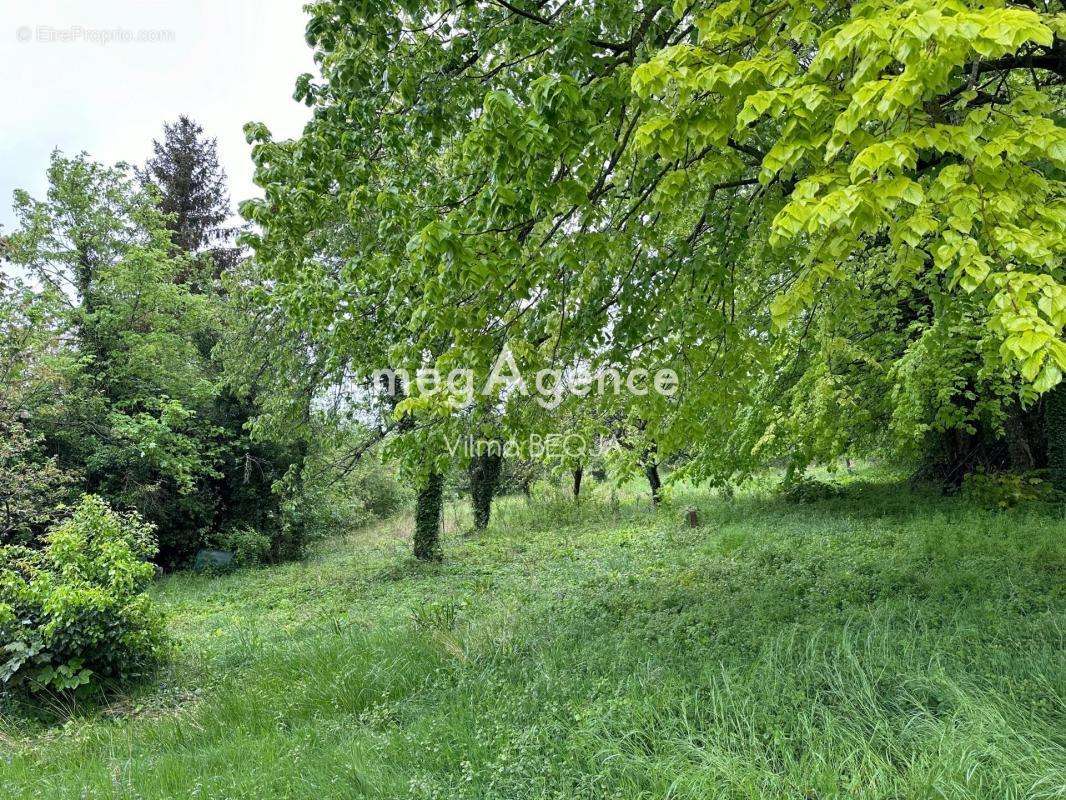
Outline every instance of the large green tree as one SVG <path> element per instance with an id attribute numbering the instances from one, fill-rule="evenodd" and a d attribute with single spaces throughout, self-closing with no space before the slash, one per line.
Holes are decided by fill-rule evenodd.
<path id="1" fill-rule="evenodd" d="M 172 251 L 170 235 L 153 193 L 142 190 L 128 166 L 102 166 L 81 155 L 70 158 L 55 153 L 48 171 L 49 191 L 42 200 L 17 191 L 15 211 L 20 225 L 7 240 L 6 259 L 31 275 L 61 301 L 65 310 L 54 319 L 54 347 L 67 355 L 53 381 L 61 387 L 54 402 L 26 409 L 60 465 L 81 473 L 84 489 L 105 494 L 118 505 L 136 509 L 159 526 L 163 560 L 170 562 L 187 555 L 210 520 L 211 505 L 202 491 L 217 474 L 219 431 L 196 418 L 215 391 L 195 342 L 217 323 L 211 303 L 176 280 L 186 269 L 185 257 Z"/>
<path id="2" fill-rule="evenodd" d="M 1059 281 L 1063 249 L 1062 11 L 1045 4 L 943 1 L 847 3 L 753 2 L 386 2 L 315 2 L 308 31 L 321 75 L 300 77 L 296 92 L 315 112 L 300 139 L 276 143 L 262 125 L 248 126 L 266 198 L 243 209 L 264 231 L 253 241 L 279 303 L 331 340 L 330 350 L 365 365 L 363 341 L 382 341 L 393 360 L 473 367 L 483 377 L 506 347 L 526 373 L 544 366 L 672 366 L 682 378 L 676 397 L 631 397 L 624 413 L 659 459 L 685 450 L 698 474 L 722 477 L 784 455 L 799 466 L 863 445 L 913 443 L 931 432 L 1003 426 L 1009 406 L 1029 404 L 1058 382 L 1066 357 L 1062 334 L 1066 303 Z M 447 415 L 450 399 L 442 392 L 409 398 L 398 410 Z"/>
<path id="3" fill-rule="evenodd" d="M 233 264 L 238 254 L 229 241 L 233 232 L 226 225 L 231 213 L 225 174 L 218 160 L 216 140 L 205 135 L 201 126 L 184 114 L 172 123 L 165 123 L 163 139 L 153 141 L 153 153 L 138 174 L 142 182 L 153 187 L 157 194 L 159 207 L 166 216 L 174 247 L 189 254 L 209 254 L 211 259 L 205 261 L 209 275 L 217 276 L 223 269 Z"/>
<path id="4" fill-rule="evenodd" d="M 1026 436 L 1027 418 L 1040 414 L 1037 396 L 1058 384 L 1065 361 L 1066 294 L 1061 283 L 1066 227 L 1063 175 L 1066 141 L 1062 118 L 1066 64 L 1062 7 L 1053 3 L 920 1 L 829 4 L 731 2 L 676 4 L 674 10 L 694 25 L 693 39 L 664 50 L 633 74 L 634 91 L 662 103 L 636 134 L 642 145 L 663 157 L 697 147 L 714 159 L 742 145 L 760 152 L 759 185 L 783 188 L 782 202 L 770 205 L 769 242 L 777 253 L 790 254 L 771 302 L 777 338 L 773 371 L 763 376 L 745 419 L 749 430 L 732 440 L 775 456 L 789 450 L 801 464 L 877 438 L 914 445 L 935 435 L 953 473 L 1004 433 L 1013 463 L 1034 464 Z"/>
<path id="5" fill-rule="evenodd" d="M 16 192 L 17 227 L 5 242 L 4 259 L 36 281 L 39 288 L 4 297 L 0 327 L 5 385 L 0 407 L 17 415 L 4 423 L 14 440 L 4 462 L 17 458 L 23 470 L 35 463 L 44 483 L 49 465 L 77 473 L 80 489 L 104 495 L 115 506 L 135 509 L 159 528 L 161 562 L 173 566 L 185 562 L 208 538 L 237 526 L 252 526 L 272 539 L 277 558 L 300 552 L 285 529 L 280 500 L 273 490 L 292 462 L 288 441 L 251 442 L 245 429 L 250 410 L 232 394 L 212 347 L 235 314 L 218 289 L 189 279 L 193 261 L 210 255 L 187 252 L 173 241 L 175 218 L 162 210 L 157 189 L 138 180 L 128 165 L 102 166 L 83 155 L 68 158 L 56 152 L 48 169 L 49 189 L 43 199 Z M 54 506 L 64 499 L 58 490 L 52 499 Z"/>
<path id="6" fill-rule="evenodd" d="M 260 407 L 259 387 L 249 384 L 241 367 L 250 361 L 255 350 L 237 353 L 235 347 L 216 348 L 227 331 L 246 330 L 242 277 L 241 251 L 233 241 L 237 231 L 228 224 L 231 213 L 224 172 L 217 158 L 217 142 L 206 135 L 200 125 L 184 115 L 164 126 L 162 139 L 153 141 L 153 154 L 137 174 L 143 184 L 155 193 L 156 202 L 171 233 L 171 249 L 184 255 L 187 268 L 175 280 L 203 299 L 219 314 L 218 324 L 200 331 L 195 341 L 201 355 L 201 368 L 213 384 L 211 401 L 199 409 L 201 418 L 222 431 L 216 475 L 209 488 L 214 509 L 211 527 L 222 530 L 248 525 L 273 538 L 275 558 L 297 554 L 300 537 L 282 533 L 286 490 L 280 485 L 290 471 L 299 471 L 303 443 L 293 430 L 254 437 L 249 429 Z"/>

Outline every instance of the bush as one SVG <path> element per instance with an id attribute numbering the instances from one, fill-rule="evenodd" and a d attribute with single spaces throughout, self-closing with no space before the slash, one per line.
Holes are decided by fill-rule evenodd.
<path id="1" fill-rule="evenodd" d="M 355 494 L 361 502 L 363 508 L 375 518 L 382 519 L 398 512 L 410 502 L 413 493 L 398 481 L 395 469 L 392 465 L 372 462 L 369 467 L 359 471 L 355 477 L 354 486 Z"/>
<path id="2" fill-rule="evenodd" d="M 116 514 L 99 496 L 84 496 L 69 519 L 53 528 L 45 537 L 45 547 L 40 552 L 17 546 L 0 548 L 0 686 L 5 692 L 20 691 L 28 694 L 75 691 L 81 694 L 112 682 L 138 677 L 154 665 L 162 651 L 163 635 L 162 621 L 145 592 L 156 571 L 149 561 L 157 550 L 152 528 L 135 515 Z"/>
<path id="3" fill-rule="evenodd" d="M 503 467 L 499 481 L 498 494 L 503 495 L 523 493 L 528 496 L 532 493 L 534 484 L 543 476 L 544 470 L 543 465 L 537 461 L 512 458 L 504 458 Z"/>
<path id="4" fill-rule="evenodd" d="M 14 412 L 0 401 L 0 544 L 16 544 L 33 546 L 50 525 L 57 521 L 64 503 L 73 499 L 72 492 L 75 476 L 61 469 L 54 458 L 47 458 L 42 454 L 41 437 L 26 430 L 25 417 Z"/>
<path id="5" fill-rule="evenodd" d="M 780 495 L 783 499 L 791 503 L 804 504 L 823 501 L 837 497 L 840 493 L 840 486 L 813 479 L 802 478 L 791 483 L 787 483 L 781 487 Z"/>
<path id="6" fill-rule="evenodd" d="M 270 536 L 245 526 L 236 526 L 214 536 L 209 539 L 208 544 L 212 547 L 232 553 L 237 567 L 257 566 L 269 562 L 271 558 L 273 543 Z"/>
<path id="7" fill-rule="evenodd" d="M 345 535 L 378 519 L 385 518 L 414 503 L 414 493 L 411 487 L 400 482 L 395 464 L 381 462 L 369 455 L 345 474 L 338 474 L 330 462 L 334 458 L 330 452 L 317 455 L 289 493 L 283 508 L 284 534 L 300 552 L 311 542 L 329 536 Z"/>
<path id="8" fill-rule="evenodd" d="M 1003 509 L 1012 508 L 1022 503 L 1052 499 L 1053 492 L 1051 484 L 1036 475 L 1005 472 L 992 472 L 976 471 L 965 476 L 961 495 L 974 504 L 985 507 Z"/>

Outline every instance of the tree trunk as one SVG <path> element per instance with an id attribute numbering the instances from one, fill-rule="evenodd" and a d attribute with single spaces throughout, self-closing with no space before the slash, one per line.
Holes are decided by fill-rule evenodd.
<path id="1" fill-rule="evenodd" d="M 657 464 L 658 463 L 652 462 L 645 466 L 645 473 L 648 480 L 651 491 L 653 506 L 658 507 L 661 500 L 661 488 L 662 486 Z"/>
<path id="2" fill-rule="evenodd" d="M 426 561 L 440 560 L 440 531 L 442 516 L 443 494 L 443 477 L 440 473 L 431 472 L 418 494 L 415 515 L 414 554 L 416 558 Z"/>
<path id="3" fill-rule="evenodd" d="M 579 467 L 572 471 L 573 483 L 573 496 L 576 501 L 580 498 L 580 494 L 583 475 L 583 467 Z"/>
<path id="4" fill-rule="evenodd" d="M 1046 443 L 1049 474 L 1052 485 L 1057 489 L 1066 491 L 1066 385 L 1060 384 L 1050 391 L 1045 397 L 1044 432 Z"/>
<path id="5" fill-rule="evenodd" d="M 1016 406 L 1009 412 L 1004 424 L 1006 442 L 1012 469 L 1018 471 L 1028 471 L 1036 468 L 1036 461 L 1028 440 L 1021 408 Z"/>
<path id="6" fill-rule="evenodd" d="M 471 497 L 473 509 L 475 530 L 481 531 L 486 529 L 489 523 L 491 512 L 491 505 L 497 489 L 502 466 L 502 457 L 497 453 L 488 452 L 475 455 L 470 466 Z"/>

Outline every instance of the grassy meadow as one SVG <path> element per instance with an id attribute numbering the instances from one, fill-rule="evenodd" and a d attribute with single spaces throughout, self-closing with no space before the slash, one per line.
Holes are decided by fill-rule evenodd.
<path id="1" fill-rule="evenodd" d="M 602 485 L 578 505 L 561 496 L 501 499 L 488 532 L 470 536 L 463 506 L 446 511 L 445 563 L 425 566 L 408 557 L 410 520 L 398 519 L 321 543 L 307 561 L 216 577 L 180 573 L 160 581 L 155 590 L 175 641 L 172 661 L 152 683 L 101 708 L 72 708 L 56 701 L 51 720 L 12 714 L 0 721 L 0 798 L 212 798 L 504 798 L 791 798 L 989 798 L 1066 798 L 1066 520 L 1060 507 L 1045 505 L 1006 511 L 979 511 L 961 501 L 911 489 L 891 475 L 869 470 L 845 477 L 841 496 L 798 505 L 775 497 L 770 479 L 728 499 L 710 491 L 678 489 L 657 514 L 636 491 L 618 496 Z M 700 528 L 683 525 L 683 509 L 699 508 Z"/>

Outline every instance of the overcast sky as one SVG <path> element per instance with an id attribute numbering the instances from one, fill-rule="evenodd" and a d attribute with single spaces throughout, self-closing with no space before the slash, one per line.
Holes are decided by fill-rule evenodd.
<path id="1" fill-rule="evenodd" d="M 251 181 L 252 167 L 241 128 L 247 121 L 263 121 L 278 138 L 298 135 L 309 110 L 291 99 L 296 76 L 315 69 L 304 38 L 303 0 L 0 0 L 0 109 L 0 226 L 10 231 L 12 191 L 22 187 L 39 197 L 46 187 L 44 173 L 51 150 L 57 147 L 70 154 L 85 150 L 96 160 L 142 162 L 150 153 L 152 139 L 162 136 L 162 123 L 187 113 L 218 141 L 219 157 L 228 176 L 233 205 L 257 192 Z"/>

